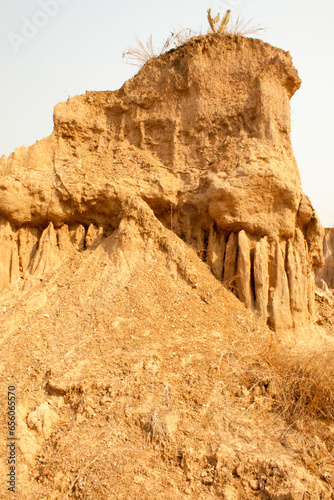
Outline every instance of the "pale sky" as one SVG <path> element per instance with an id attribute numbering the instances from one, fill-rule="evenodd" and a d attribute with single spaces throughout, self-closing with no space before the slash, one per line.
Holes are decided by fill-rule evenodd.
<path id="1" fill-rule="evenodd" d="M 206 11 L 209 6 L 214 13 L 231 9 L 234 19 L 239 15 L 268 29 L 259 35 L 263 40 L 290 52 L 303 83 L 291 101 L 292 111 L 292 141 L 305 193 L 309 196 L 325 227 L 334 227 L 334 156 L 330 144 L 334 137 L 334 27 L 334 0 L 279 0 L 170 0 L 163 2 L 148 0 L 15 0 L 1 1 L 0 5 L 0 62 L 1 66 L 0 89 L 0 157 L 23 145 L 28 146 L 50 134 L 53 128 L 52 116 L 54 107 L 57 103 L 89 90 L 116 90 L 138 70 L 124 63 L 121 56 L 127 47 L 135 44 L 135 36 L 145 42 L 151 33 L 158 48 L 174 29 L 185 28 L 207 31 Z"/>

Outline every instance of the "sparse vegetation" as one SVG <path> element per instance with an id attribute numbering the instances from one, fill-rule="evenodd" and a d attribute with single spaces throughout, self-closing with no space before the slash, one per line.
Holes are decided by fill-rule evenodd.
<path id="1" fill-rule="evenodd" d="M 242 384 L 249 390 L 259 387 L 265 395 L 271 399 L 278 414 L 291 424 L 298 422 L 308 421 L 312 419 L 330 421 L 334 421 L 334 344 L 330 341 L 311 347 L 308 342 L 299 343 L 294 346 L 279 342 L 274 336 L 271 340 L 252 335 L 235 341 L 229 354 L 235 361 L 234 373 Z"/>
<path id="2" fill-rule="evenodd" d="M 172 31 L 160 49 L 154 49 L 152 34 L 149 37 L 145 44 L 136 37 L 137 46 L 130 46 L 123 52 L 122 57 L 129 64 L 141 67 L 150 59 L 155 58 L 169 50 L 181 46 L 194 37 L 203 34 L 199 31 L 195 31 L 189 28 L 183 28 Z M 213 33 L 220 36 L 233 35 L 243 36 L 252 35 L 257 35 L 266 29 L 258 25 L 252 24 L 252 20 L 247 21 L 238 16 L 235 22 L 230 22 L 230 9 L 226 12 L 219 26 L 216 26 L 220 19 L 219 12 L 216 17 L 212 19 L 211 9 L 208 9 L 208 21 L 210 25 L 210 29 L 208 33 Z"/>
<path id="3" fill-rule="evenodd" d="M 146 43 L 143 43 L 136 37 L 137 47 L 130 46 L 123 52 L 122 57 L 129 64 L 142 67 L 148 60 L 155 58 L 164 53 L 168 50 L 179 47 L 195 36 L 201 35 L 197 33 L 189 28 L 183 29 L 173 30 L 160 49 L 155 49 L 153 43 L 152 35 L 150 35 Z"/>
<path id="4" fill-rule="evenodd" d="M 226 35 L 233 35 L 242 36 L 257 35 L 267 29 L 258 24 L 253 24 L 252 19 L 247 21 L 239 15 L 236 20 L 228 25 L 224 33 Z"/>
<path id="5" fill-rule="evenodd" d="M 167 431 L 166 431 L 164 423 L 157 411 L 153 410 L 149 415 L 142 419 L 141 424 L 142 429 L 146 434 L 150 442 L 154 444 L 158 444 L 162 446 L 165 444 L 168 439 Z"/>
<path id="6" fill-rule="evenodd" d="M 267 361 L 271 366 L 274 373 L 277 379 L 277 403 L 281 405 L 282 411 L 292 422 L 309 417 L 314 418 L 319 418 L 334 421 L 334 346 L 330 345 L 321 345 L 311 349 L 306 345 L 301 345 L 298 349 L 294 349 L 284 352 L 277 346 L 272 346 L 267 355 Z"/>
<path id="7" fill-rule="evenodd" d="M 138 66 L 142 66 L 146 62 L 152 58 L 156 57 L 155 50 L 154 52 L 152 36 L 151 34 L 145 45 L 136 36 L 137 47 L 130 47 L 125 51 L 123 52 L 122 57 L 127 59 L 126 63 Z"/>
<path id="8" fill-rule="evenodd" d="M 225 30 L 228 23 L 229 23 L 231 10 L 229 8 L 226 12 L 219 26 L 218 27 L 218 23 L 220 19 L 220 15 L 219 12 L 215 18 L 213 18 L 211 13 L 211 9 L 209 7 L 208 12 L 208 20 L 212 33 L 222 34 Z"/>

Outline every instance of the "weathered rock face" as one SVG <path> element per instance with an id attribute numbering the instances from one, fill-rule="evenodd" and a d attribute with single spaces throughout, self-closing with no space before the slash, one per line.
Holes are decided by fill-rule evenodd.
<path id="1" fill-rule="evenodd" d="M 334 289 L 334 228 L 330 228 L 325 230 L 325 236 L 323 241 L 324 259 L 324 264 L 316 273 L 316 283 L 321 289 L 326 289 L 326 285 L 332 292 Z"/>
<path id="2" fill-rule="evenodd" d="M 132 198 L 141 198 L 160 221 L 198 251 L 199 256 L 208 263 L 217 279 L 227 281 L 238 297 L 249 307 L 254 308 L 274 328 L 286 328 L 308 323 L 314 312 L 314 270 L 322 264 L 322 227 L 308 199 L 302 192 L 299 174 L 290 141 L 290 98 L 301 84 L 289 54 L 257 40 L 234 37 L 208 35 L 193 39 L 183 46 L 147 63 L 138 74 L 116 92 L 88 92 L 57 105 L 54 114 L 54 133 L 30 148 L 19 148 L 7 159 L 3 157 L 0 164 L 1 264 L 0 286 L 6 286 L 29 274 L 41 276 L 60 264 L 65 255 L 88 247 L 117 228 L 125 213 L 125 203 Z"/>

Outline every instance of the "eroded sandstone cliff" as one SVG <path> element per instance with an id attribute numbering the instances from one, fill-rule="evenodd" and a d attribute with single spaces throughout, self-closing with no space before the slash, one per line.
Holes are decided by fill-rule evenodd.
<path id="1" fill-rule="evenodd" d="M 314 272 L 322 263 L 322 244 L 323 230 L 307 196 L 303 193 L 290 139 L 290 99 L 301 83 L 289 54 L 260 41 L 238 37 L 207 36 L 191 39 L 187 44 L 148 62 L 137 75 L 116 92 L 87 92 L 57 105 L 54 114 L 54 133 L 31 147 L 18 149 L 8 158 L 2 157 L 0 164 L 0 286 L 5 287 L 34 276 L 41 277 L 55 269 L 70 255 L 98 242 L 113 232 L 128 214 L 129 199 L 141 199 L 148 212 L 153 212 L 158 220 L 196 250 L 201 258 L 207 262 L 216 278 L 227 283 L 246 306 L 257 310 L 263 319 L 276 329 L 307 325 L 314 315 Z"/>

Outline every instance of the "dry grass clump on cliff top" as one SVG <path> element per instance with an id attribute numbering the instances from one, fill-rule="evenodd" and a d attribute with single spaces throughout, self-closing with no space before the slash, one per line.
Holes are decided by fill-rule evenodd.
<path id="1" fill-rule="evenodd" d="M 160 49 L 155 49 L 153 44 L 152 33 L 149 37 L 145 44 L 136 37 L 137 47 L 130 46 L 123 52 L 122 57 L 129 64 L 141 67 L 149 60 L 158 57 L 171 49 L 175 49 L 183 45 L 196 36 L 203 36 L 200 31 L 195 31 L 190 28 L 182 28 L 172 31 Z M 233 23 L 233 21 L 227 25 L 226 30 L 218 34 L 216 32 L 215 36 L 243 36 L 256 35 L 265 30 L 265 28 L 258 25 L 253 24 L 251 19 L 247 21 L 239 15 Z M 207 33 L 213 35 L 210 31 Z"/>
<path id="2" fill-rule="evenodd" d="M 197 33 L 189 28 L 176 30 L 173 30 L 162 46 L 159 50 L 154 49 L 152 36 L 151 34 L 145 44 L 136 37 L 137 46 L 135 47 L 130 46 L 123 52 L 122 57 L 129 64 L 141 67 L 148 61 L 153 58 L 156 58 L 160 55 L 164 54 L 167 50 L 174 49 L 184 44 L 193 37 L 201 35 Z"/>
<path id="3" fill-rule="evenodd" d="M 266 30 L 267 29 L 258 24 L 253 24 L 253 20 L 246 20 L 239 15 L 233 23 L 233 21 L 227 25 L 225 32 L 223 32 L 223 35 L 231 35 L 242 36 L 257 35 Z"/>

